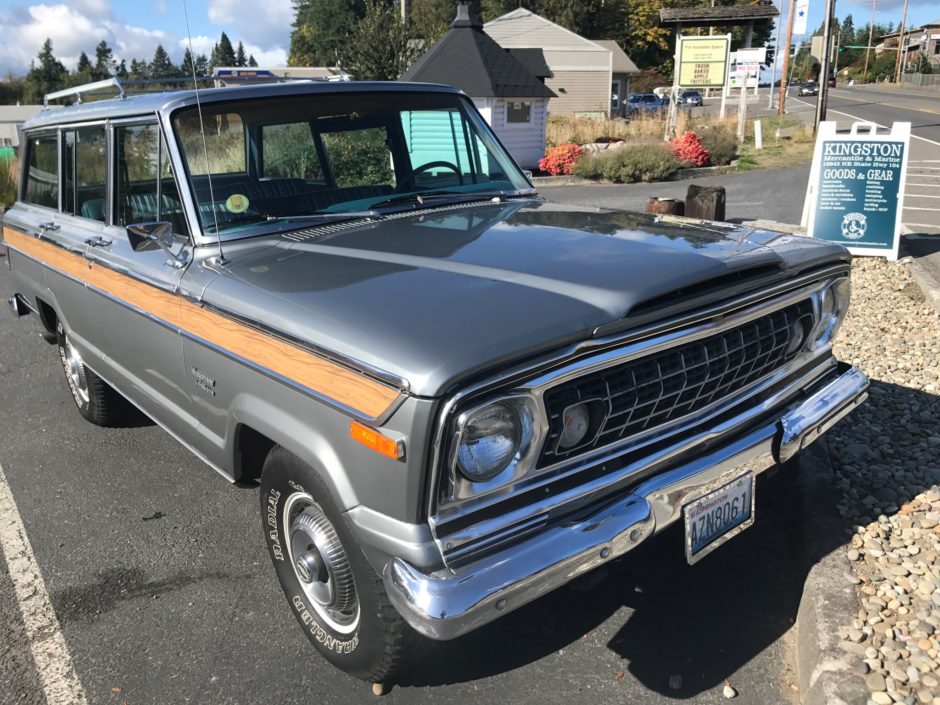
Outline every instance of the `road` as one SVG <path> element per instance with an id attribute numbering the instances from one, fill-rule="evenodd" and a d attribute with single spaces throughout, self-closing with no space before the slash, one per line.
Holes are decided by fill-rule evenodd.
<path id="1" fill-rule="evenodd" d="M 0 315 L 0 380 L 2 384 L 0 462 L 78 678 L 90 704 L 266 704 L 375 702 L 368 686 L 334 671 L 319 659 L 296 624 L 274 578 L 259 527 L 257 488 L 231 486 L 151 424 L 107 431 L 85 423 L 73 407 L 53 345 L 41 336 L 36 317 L 16 318 Z M 527 702 L 566 705 L 614 703 L 721 703 L 725 678 L 740 691 L 736 703 L 789 704 L 794 697 L 788 652 L 803 581 L 798 521 L 789 496 L 768 491 L 786 488 L 771 480 L 758 483 L 757 524 L 695 567 L 685 565 L 680 532 L 671 530 L 645 544 L 590 590 L 566 587 L 459 641 L 439 644 L 384 700 L 391 704 Z M 21 557 L 7 556 L 0 566 L 0 702 L 33 705 L 44 701 L 7 564 Z M 0 296 L 12 294 L 9 272 L 0 258 Z M 669 686 L 672 676 L 682 677 L 678 690 Z M 38 641 L 43 659 L 51 653 Z"/>

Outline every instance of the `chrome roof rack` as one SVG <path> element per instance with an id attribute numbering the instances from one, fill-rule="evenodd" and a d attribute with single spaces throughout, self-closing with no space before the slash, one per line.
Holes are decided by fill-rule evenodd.
<path id="1" fill-rule="evenodd" d="M 86 94 L 110 88 L 116 88 L 120 98 L 124 98 L 126 94 L 123 86 L 117 76 L 107 79 L 65 89 L 44 95 L 43 108 L 47 108 L 50 100 L 56 100 L 71 96 L 76 96 L 76 103 L 81 104 L 81 97 L 83 93 Z"/>

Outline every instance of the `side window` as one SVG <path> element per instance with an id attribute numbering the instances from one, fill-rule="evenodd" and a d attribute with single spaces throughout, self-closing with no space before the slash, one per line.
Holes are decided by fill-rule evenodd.
<path id="1" fill-rule="evenodd" d="M 53 208 L 58 208 L 58 136 L 53 134 L 30 138 L 28 146 L 27 169 L 23 199 L 26 203 Z"/>
<path id="2" fill-rule="evenodd" d="M 178 136 L 184 152 L 188 157 L 188 169 L 193 176 L 207 174 L 206 163 L 208 157 L 209 174 L 246 173 L 246 149 L 244 124 L 238 114 L 230 113 L 204 114 L 205 138 L 204 144 L 198 115 L 178 120 Z"/>
<path id="3" fill-rule="evenodd" d="M 322 137 L 337 187 L 346 187 L 368 185 L 394 184 L 392 157 L 387 144 L 387 134 L 384 128 L 377 127 L 337 132 L 323 133 Z"/>
<path id="4" fill-rule="evenodd" d="M 262 126 L 261 131 L 263 154 L 262 178 L 292 178 L 308 180 L 323 181 L 323 172 L 309 125 L 306 121 Z"/>
<path id="5" fill-rule="evenodd" d="M 175 232 L 186 233 L 186 228 L 178 192 L 166 152 L 165 145 L 155 124 L 116 127 L 114 132 L 116 164 L 114 224 L 122 226 L 134 223 L 162 220 L 173 222 Z"/>
<path id="6" fill-rule="evenodd" d="M 523 123 L 527 124 L 531 122 L 531 103 L 523 101 L 507 101 L 506 106 L 506 119 L 507 123 Z"/>
<path id="7" fill-rule="evenodd" d="M 105 222 L 105 198 L 107 171 L 107 155 L 104 125 L 64 131 L 63 186 L 63 212 L 80 216 L 101 222 Z"/>

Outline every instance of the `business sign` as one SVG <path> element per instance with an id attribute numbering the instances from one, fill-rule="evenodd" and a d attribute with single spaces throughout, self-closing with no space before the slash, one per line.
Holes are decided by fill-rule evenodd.
<path id="1" fill-rule="evenodd" d="M 804 223 L 810 236 L 845 246 L 854 255 L 880 255 L 892 260 L 897 259 L 911 123 L 894 123 L 890 132 L 879 133 L 876 125 L 869 123 L 855 123 L 849 132 L 837 133 L 835 122 L 822 122 L 819 129 L 804 210 Z"/>
<path id="2" fill-rule="evenodd" d="M 728 75 L 730 35 L 723 36 L 699 36 L 679 37 L 678 58 L 679 58 L 678 85 L 683 88 L 696 88 L 721 87 L 725 85 Z"/>
<path id="3" fill-rule="evenodd" d="M 731 54 L 731 62 L 739 64 L 762 64 L 766 62 L 766 47 L 759 47 L 757 48 L 751 48 L 739 49 Z"/>

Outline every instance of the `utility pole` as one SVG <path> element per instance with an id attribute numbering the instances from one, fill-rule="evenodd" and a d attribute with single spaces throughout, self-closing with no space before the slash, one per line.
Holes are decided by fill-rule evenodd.
<path id="1" fill-rule="evenodd" d="M 903 9 L 898 42 L 898 47 L 896 57 L 896 65 L 894 79 L 896 85 L 899 81 L 899 77 L 901 72 L 902 62 L 902 50 L 905 45 L 905 31 L 906 15 L 908 7 L 908 0 L 905 0 Z"/>
<path id="2" fill-rule="evenodd" d="M 780 39 L 781 25 L 780 16 L 779 14 L 776 23 L 776 34 L 774 56 L 771 83 L 769 91 L 768 111 L 773 108 L 774 86 L 776 79 L 777 68 L 780 51 Z M 782 8 L 782 1 L 781 3 L 781 10 Z"/>
<path id="3" fill-rule="evenodd" d="M 866 51 L 866 55 L 863 76 L 863 82 L 867 84 L 868 74 L 868 69 L 873 36 L 874 23 L 876 11 L 876 6 L 877 0 L 872 0 L 872 13 L 869 28 L 869 36 Z"/>
<path id="4" fill-rule="evenodd" d="M 814 127 L 814 134 L 818 132 L 819 124 L 826 119 L 828 92 L 828 81 L 830 73 L 832 42 L 832 30 L 835 0 L 827 0 L 823 40 L 824 45 L 819 86 Z"/>
<path id="5" fill-rule="evenodd" d="M 790 60 L 789 56 L 792 39 L 795 11 L 795 4 L 796 0 L 790 0 L 790 7 L 786 35 L 784 61 L 782 70 L 778 104 L 778 114 L 784 114 L 788 80 L 787 79 L 788 71 Z"/>

